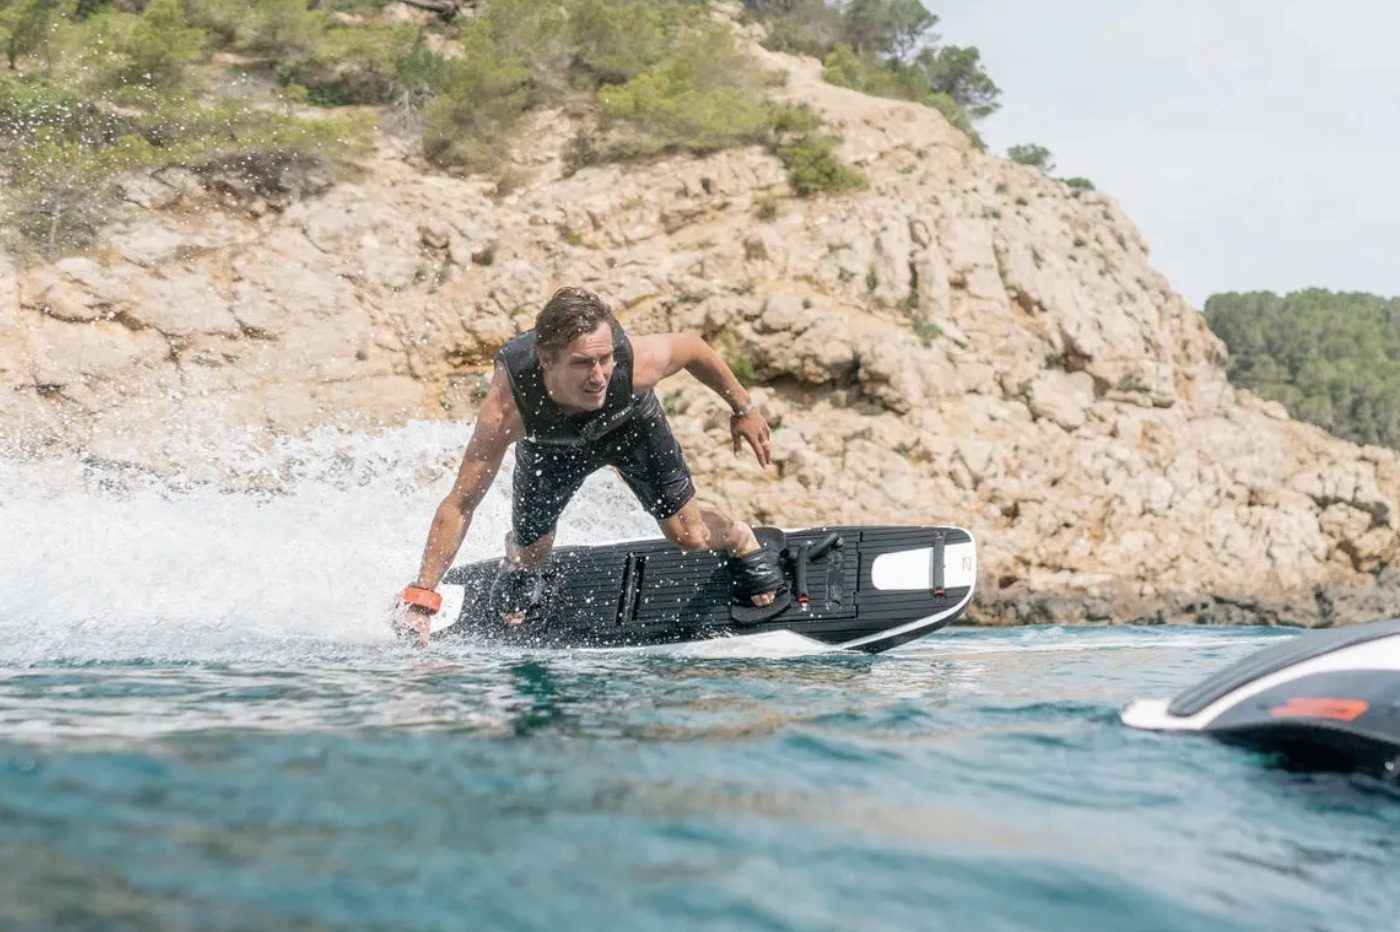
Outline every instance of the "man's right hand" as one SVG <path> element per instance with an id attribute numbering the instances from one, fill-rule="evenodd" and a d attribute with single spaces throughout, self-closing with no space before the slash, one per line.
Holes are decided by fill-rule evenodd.
<path id="1" fill-rule="evenodd" d="M 396 606 L 391 623 L 397 635 L 410 635 L 416 637 L 416 645 L 423 648 L 429 644 L 431 613 L 419 606 L 407 605 L 401 602 Z"/>

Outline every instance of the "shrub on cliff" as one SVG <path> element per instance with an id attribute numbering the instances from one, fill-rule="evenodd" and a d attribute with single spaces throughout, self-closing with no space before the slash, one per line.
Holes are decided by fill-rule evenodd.
<path id="1" fill-rule="evenodd" d="M 917 65 L 894 62 L 885 64 L 857 55 L 850 46 L 839 44 L 827 57 L 824 63 L 823 78 L 831 83 L 847 87 L 875 96 L 914 101 L 937 110 L 954 126 L 980 146 L 981 138 L 974 128 L 966 110 L 947 94 L 931 90 L 926 75 Z"/>
<path id="2" fill-rule="evenodd" d="M 487 0 L 481 4 L 481 12 L 468 31 L 484 28 L 500 53 L 520 63 L 528 72 L 528 104 L 533 105 L 552 103 L 560 97 L 566 86 L 566 74 L 571 52 L 569 24 L 573 3 L 545 2 L 538 0 Z"/>
<path id="3" fill-rule="evenodd" d="M 674 20 L 674 12 L 647 0 L 576 0 L 570 11 L 571 42 L 574 49 L 573 64 L 595 84 L 621 84 L 631 80 L 658 64 L 666 55 L 668 42 L 667 29 L 668 20 Z"/>
<path id="4" fill-rule="evenodd" d="M 917 0 L 848 0 L 842 7 L 845 39 L 858 54 L 873 56 L 887 56 L 897 61 L 906 59 L 926 40 L 938 20 Z"/>
<path id="5" fill-rule="evenodd" d="M 249 23 L 249 3 L 245 0 L 184 0 L 183 6 L 187 20 L 191 25 L 203 30 L 209 38 L 210 44 L 216 48 L 232 47 L 246 31 Z"/>
<path id="6" fill-rule="evenodd" d="M 463 54 L 447 63 L 445 71 L 446 89 L 424 107 L 423 147 L 429 161 L 441 167 L 458 167 L 473 171 L 494 171 L 499 168 L 507 147 L 507 135 L 524 113 L 528 102 L 530 71 L 519 59 L 500 48 L 484 26 L 475 24 L 462 38 Z"/>
<path id="7" fill-rule="evenodd" d="M 324 11 L 312 7 L 304 0 L 255 0 L 251 4 L 243 3 L 243 16 L 235 30 L 236 46 L 241 50 L 264 55 L 284 61 L 297 59 L 312 54 L 327 30 L 329 19 Z M 204 0 L 207 9 L 211 0 Z"/>
<path id="8" fill-rule="evenodd" d="M 844 22 L 841 10 L 822 0 L 746 0 L 745 7 L 766 23 L 768 32 L 765 44 L 771 49 L 823 58 L 839 43 L 845 40 Z"/>
<path id="9" fill-rule="evenodd" d="M 323 106 L 388 103 L 401 93 L 412 89 L 414 82 L 411 75 L 413 65 L 426 63 L 435 57 L 419 44 L 419 27 L 412 23 L 401 23 L 393 26 L 371 23 L 359 26 L 330 28 L 305 58 L 279 66 L 279 77 L 285 85 L 298 85 L 307 88 L 310 102 Z"/>
<path id="10" fill-rule="evenodd" d="M 1342 293 L 1310 288 L 1281 297 L 1270 292 L 1226 293 L 1211 296 L 1205 303 L 1206 318 L 1213 331 L 1226 343 L 1230 353 L 1228 375 L 1232 384 L 1283 404 L 1293 416 L 1310 422 L 1352 442 L 1380 444 L 1400 449 L 1400 300 L 1362 293 Z"/>
<path id="11" fill-rule="evenodd" d="M 812 55 L 823 59 L 825 80 L 869 94 L 915 101 L 940 111 L 951 123 L 981 145 L 972 123 L 997 110 L 1000 90 L 982 67 L 979 51 L 975 47 L 941 46 L 932 30 L 938 20 L 917 0 L 851 0 L 845 4 L 827 0 L 744 0 L 747 11 L 767 25 L 769 48 Z"/>
<path id="12" fill-rule="evenodd" d="M 910 66 L 896 63 L 896 67 L 889 67 L 875 60 L 860 55 L 849 45 L 840 42 L 826 57 L 823 63 L 823 78 L 830 83 L 852 88 L 871 95 L 917 101 L 922 101 L 929 92 L 917 71 Z"/>
<path id="13" fill-rule="evenodd" d="M 623 84 L 599 87 L 602 132 L 613 137 L 604 147 L 591 134 L 577 138 L 566 153 L 567 169 L 609 158 L 631 158 L 666 151 L 708 152 L 736 145 L 763 143 L 769 145 L 787 167 L 793 190 L 802 196 L 856 190 L 868 184 L 864 176 L 840 162 L 831 139 L 820 134 L 821 120 L 807 107 L 773 104 L 766 99 L 766 86 L 773 80 L 741 51 L 727 27 L 694 17 L 678 30 L 667 54 L 657 65 Z M 618 123 L 626 123 L 626 133 L 618 135 Z"/>
<path id="14" fill-rule="evenodd" d="M 179 0 L 150 0 L 140 14 L 129 14 L 112 11 L 93 19 L 88 28 L 91 42 L 88 54 L 88 63 L 99 84 L 116 89 L 171 91 L 184 90 L 191 62 L 207 43 L 208 37 L 205 31 L 189 24 Z"/>
<path id="15" fill-rule="evenodd" d="M 768 32 L 767 43 L 770 48 L 823 58 L 839 44 L 845 43 L 862 56 L 906 59 L 921 45 L 929 41 L 938 19 L 917 0 L 769 0 L 744 0 L 745 10 L 765 23 Z"/>
<path id="16" fill-rule="evenodd" d="M 231 52 L 234 71 L 278 77 L 284 104 L 375 104 L 402 129 L 421 129 L 424 155 L 440 168 L 506 175 L 511 140 L 530 107 L 557 106 L 594 118 L 566 154 L 566 167 L 673 151 L 708 152 L 734 145 L 765 144 L 780 152 L 801 192 L 851 187 L 860 176 L 841 165 L 812 115 L 767 99 L 775 77 L 756 65 L 702 0 L 480 0 L 476 17 L 459 16 L 451 21 L 389 20 L 384 0 L 147 0 L 143 3 L 82 0 L 50 5 L 46 20 L 31 0 L 0 0 L 0 38 L 20 64 L 37 49 L 56 62 L 43 83 L 30 78 L 11 86 L 10 110 L 30 110 L 13 127 L 43 110 L 52 120 L 41 134 L 11 133 L 16 155 L 0 172 L 18 179 L 14 202 L 51 249 L 80 238 L 99 214 L 107 179 L 172 163 L 195 167 L 227 163 L 241 152 L 248 164 L 279 165 L 279 152 L 296 152 L 347 123 L 327 118 L 304 125 L 287 115 L 269 116 L 274 99 L 223 105 L 226 87 L 265 96 L 268 84 L 227 82 L 228 65 L 210 62 L 209 48 Z M 32 98 L 41 85 L 67 102 L 44 109 Z M 76 200 L 84 188 L 94 192 L 86 214 Z M 879 37 L 878 17 L 867 20 L 866 32 Z M 38 39 L 40 19 L 52 27 Z M 224 125 L 206 118 L 216 111 Z"/>
<path id="17" fill-rule="evenodd" d="M 113 157 L 110 150 L 95 150 L 50 133 L 41 133 L 32 138 L 18 155 L 12 167 L 7 198 L 6 222 L 19 234 L 49 257 L 87 242 L 104 220 L 108 197 L 102 184 L 123 161 Z"/>
<path id="18" fill-rule="evenodd" d="M 43 47 L 59 12 L 59 5 L 52 0 L 4 0 L 0 5 L 0 48 L 3 48 L 7 64 L 12 71 L 16 69 L 19 58 Z"/>
<path id="19" fill-rule="evenodd" d="M 1048 148 L 1034 143 L 1025 143 L 1009 146 L 1005 156 L 1013 162 L 1035 168 L 1048 175 L 1055 169 L 1053 156 Z M 1055 178 L 1075 192 L 1077 197 L 1078 192 L 1095 190 L 1094 184 L 1086 177 Z"/>
<path id="20" fill-rule="evenodd" d="M 1049 149 L 1044 146 L 1032 143 L 1011 145 L 1008 149 L 1006 155 L 1009 160 L 1019 164 L 1035 168 L 1048 174 L 1054 169 L 1053 157 Z"/>
<path id="21" fill-rule="evenodd" d="M 353 19 L 331 17 L 328 11 L 298 0 L 183 0 L 191 23 L 207 30 L 215 44 L 259 61 L 275 73 L 291 99 L 325 107 L 348 105 L 408 104 L 417 109 L 425 97 L 443 88 L 441 58 L 423 46 L 423 28 L 415 21 L 386 22 L 382 18 L 360 15 Z"/>
<path id="22" fill-rule="evenodd" d="M 763 74 L 737 47 L 730 32 L 720 24 L 706 23 L 687 28 L 678 37 L 672 53 L 656 67 L 621 85 L 601 87 L 598 94 L 605 128 L 616 121 L 628 121 L 633 132 L 619 145 L 620 153 L 629 156 L 672 150 L 706 152 L 765 139 L 772 125 L 773 109 L 762 97 Z"/>
<path id="23" fill-rule="evenodd" d="M 531 0 L 489 0 L 479 17 L 461 31 L 461 53 L 446 66 L 448 77 L 444 91 L 425 107 L 424 150 L 435 165 L 487 172 L 501 172 L 512 132 L 528 108 L 570 99 L 579 107 L 582 95 L 596 95 L 599 132 L 580 136 L 566 154 L 566 170 L 606 159 L 635 158 L 667 151 L 708 152 L 769 137 L 773 110 L 763 99 L 764 74 L 741 53 L 729 30 L 709 18 L 704 5 L 676 0 L 569 0 L 560 4 L 539 4 Z"/>
<path id="24" fill-rule="evenodd" d="M 45 83 L 0 76 L 0 143 L 8 154 L 2 170 L 5 189 L 5 223 L 50 256 L 90 235 L 102 218 L 104 183 L 122 161 L 114 147 L 118 140 L 134 140 L 135 122 L 128 117 L 105 110 Z"/>
<path id="25" fill-rule="evenodd" d="M 994 113 L 999 107 L 1000 90 L 981 67 L 979 50 L 974 47 L 945 46 L 923 49 L 915 61 L 915 66 L 923 77 L 930 92 L 936 95 L 944 95 L 951 99 L 969 120 L 979 120 Z"/>
<path id="26" fill-rule="evenodd" d="M 839 193 L 862 189 L 868 186 L 868 179 L 861 173 L 843 164 L 835 151 L 835 140 L 815 134 L 807 134 L 796 140 L 779 145 L 776 152 L 789 171 L 789 180 L 794 192 L 803 197 L 829 193 Z"/>
<path id="27" fill-rule="evenodd" d="M 349 117 L 307 122 L 226 100 L 207 105 L 166 101 L 149 109 L 116 109 L 41 81 L 0 76 L 0 140 L 8 154 L 5 166 L 7 222 L 48 257 L 85 243 L 104 219 L 112 200 L 112 185 L 121 175 L 179 164 L 200 171 L 212 166 L 233 164 L 244 173 L 256 173 L 261 165 L 283 163 L 294 154 L 333 161 L 360 152 L 369 131 L 363 119 Z M 249 179 L 253 188 L 265 181 Z"/>

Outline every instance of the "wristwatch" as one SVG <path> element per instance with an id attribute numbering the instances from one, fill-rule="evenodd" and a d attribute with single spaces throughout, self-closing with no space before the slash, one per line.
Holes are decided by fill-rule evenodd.
<path id="1" fill-rule="evenodd" d="M 436 614 L 441 608 L 442 600 L 441 595 L 432 590 L 414 585 L 408 585 L 400 594 L 399 598 L 405 605 L 424 611 L 429 614 Z"/>

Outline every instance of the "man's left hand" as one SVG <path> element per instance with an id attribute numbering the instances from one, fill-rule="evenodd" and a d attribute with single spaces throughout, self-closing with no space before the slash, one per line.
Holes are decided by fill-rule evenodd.
<path id="1" fill-rule="evenodd" d="M 753 450 L 760 466 L 766 469 L 771 463 L 771 430 L 762 414 L 755 407 L 740 417 L 731 417 L 731 435 L 733 443 L 733 451 L 736 456 L 740 454 L 745 440 Z"/>

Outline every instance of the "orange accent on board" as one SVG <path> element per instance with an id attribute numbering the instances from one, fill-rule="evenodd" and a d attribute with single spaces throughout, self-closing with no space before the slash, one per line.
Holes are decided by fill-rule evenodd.
<path id="1" fill-rule="evenodd" d="M 1323 697 L 1293 697 L 1286 702 L 1271 709 L 1271 716 L 1280 718 L 1299 717 L 1318 718 L 1349 722 L 1354 720 L 1366 712 L 1370 705 L 1364 700 Z"/>
<path id="2" fill-rule="evenodd" d="M 400 595 L 400 600 L 406 604 L 421 607 L 432 613 L 436 613 L 441 609 L 442 599 L 440 594 L 431 590 L 415 586 L 407 586 Z"/>

